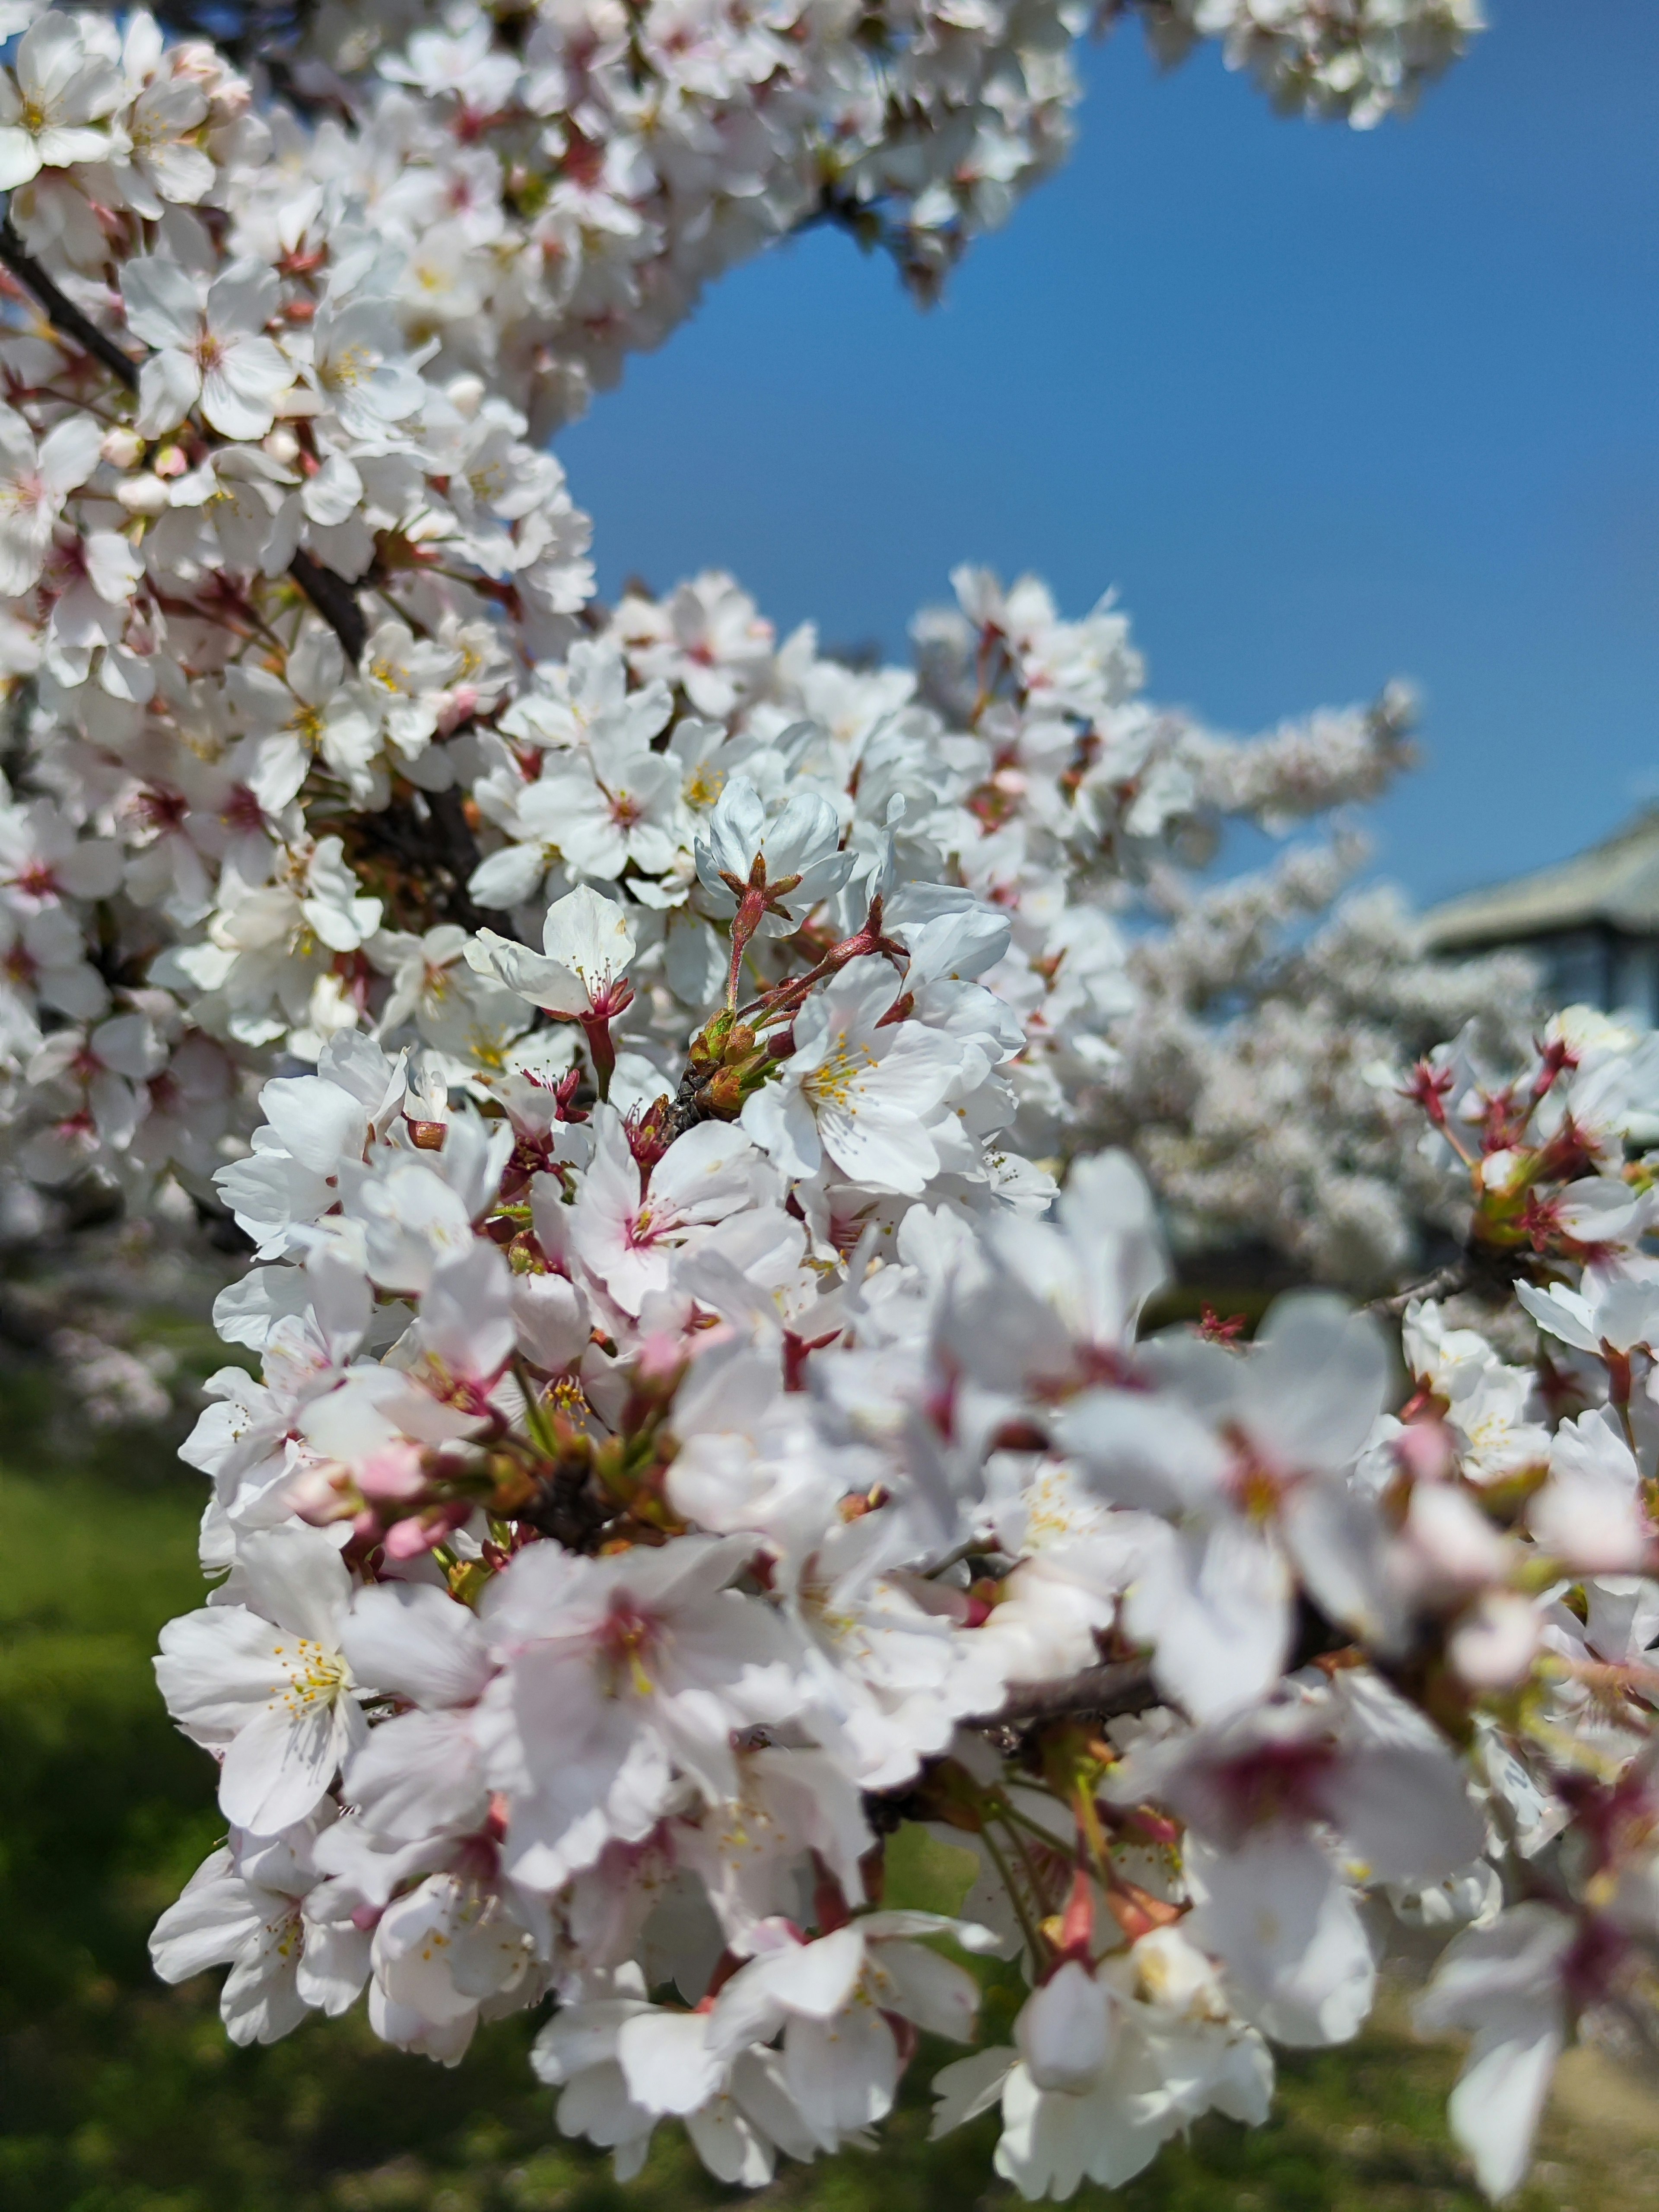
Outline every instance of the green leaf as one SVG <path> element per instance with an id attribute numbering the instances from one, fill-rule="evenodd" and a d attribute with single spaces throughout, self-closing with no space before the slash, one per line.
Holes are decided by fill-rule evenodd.
<path id="1" fill-rule="evenodd" d="M 884 1855 L 884 1875 L 881 1902 L 883 1909 L 925 1911 L 956 1917 L 979 1874 L 979 1860 L 973 1850 L 949 1843 L 920 1823 L 902 1822 L 887 1840 Z"/>

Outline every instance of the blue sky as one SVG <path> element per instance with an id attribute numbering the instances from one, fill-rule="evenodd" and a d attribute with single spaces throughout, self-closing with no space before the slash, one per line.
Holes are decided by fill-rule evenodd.
<path id="1" fill-rule="evenodd" d="M 1133 616 L 1157 695 L 1243 731 L 1319 703 L 1364 697 L 1396 672 L 1423 690 L 1425 765 L 1372 815 L 1380 866 L 1424 900 L 1573 851 L 1659 791 L 1659 15 L 1655 0 L 1488 0 L 1494 27 L 1408 120 L 1366 134 L 1280 119 L 1210 53 L 1161 78 L 1128 32 L 1088 54 L 1078 150 L 957 273 L 943 307 L 919 315 L 887 269 L 833 234 L 811 234 L 726 278 L 692 320 L 558 441 L 578 498 L 595 513 L 602 590 L 637 571 L 659 588 L 703 565 L 731 567 L 781 625 L 811 616 L 830 643 L 874 641 L 899 654 L 911 610 L 943 596 L 958 560 L 1043 573 L 1072 612 L 1115 586 Z"/>

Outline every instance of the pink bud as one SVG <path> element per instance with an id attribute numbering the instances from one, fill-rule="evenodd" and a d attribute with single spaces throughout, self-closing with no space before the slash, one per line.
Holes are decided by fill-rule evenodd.
<path id="1" fill-rule="evenodd" d="M 398 1521 L 388 1531 L 384 1542 L 389 1559 L 404 1560 L 416 1558 L 442 1542 L 471 1517 L 473 1509 L 470 1500 L 451 1500 L 416 1516 Z"/>
<path id="2" fill-rule="evenodd" d="M 349 1470 L 337 1465 L 308 1468 L 291 1480 L 284 1493 L 287 1503 L 298 1517 L 313 1526 L 324 1527 L 353 1516 L 360 1502 Z"/>
<path id="3" fill-rule="evenodd" d="M 365 1498 L 381 1504 L 405 1503 L 422 1495 L 427 1485 L 419 1451 L 410 1444 L 399 1442 L 386 1444 L 366 1459 L 357 1474 L 358 1486 Z"/>
<path id="4" fill-rule="evenodd" d="M 659 1331 L 647 1337 L 641 1345 L 635 1363 L 634 1374 L 635 1381 L 647 1384 L 669 1382 L 678 1376 L 685 1364 L 685 1349 L 678 1338 Z"/>
<path id="5" fill-rule="evenodd" d="M 441 1523 L 429 1523 L 421 1516 L 398 1521 L 387 1532 L 385 1538 L 385 1551 L 389 1560 L 405 1561 L 415 1559 L 429 1551 L 442 1540 L 447 1532 Z"/>
<path id="6" fill-rule="evenodd" d="M 1455 1451 L 1445 1426 L 1438 1419 L 1429 1418 L 1408 1423 L 1395 1440 L 1395 1455 L 1403 1470 L 1419 1482 L 1443 1483 L 1450 1476 L 1455 1463 Z"/>

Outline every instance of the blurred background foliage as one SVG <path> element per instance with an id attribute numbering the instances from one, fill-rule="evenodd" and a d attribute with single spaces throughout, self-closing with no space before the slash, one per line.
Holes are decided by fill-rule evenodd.
<path id="1" fill-rule="evenodd" d="M 220 1833 L 208 1761 L 171 1729 L 155 1692 L 149 1663 L 159 1625 L 201 1600 L 194 1546 L 198 1480 L 173 1458 L 178 1428 L 80 1430 L 45 1370 L 14 1362 L 0 1395 L 0 2212 L 680 2212 L 733 2197 L 703 2175 L 676 2130 L 665 2127 L 641 2180 L 621 2190 L 601 2154 L 562 2141 L 525 2060 L 534 2022 L 510 2021 L 482 2035 L 461 2067 L 448 2071 L 378 2045 L 362 2021 L 316 2021 L 272 2049 L 235 2051 L 222 2033 L 216 1975 L 168 1990 L 149 1975 L 146 1931 Z M 1480 2202 L 1447 2138 L 1442 2112 L 1455 2054 L 1412 2041 L 1397 2001 L 1362 2044 L 1286 2062 L 1274 2122 L 1256 2132 L 1208 2119 L 1111 2203 L 1133 2212 L 1473 2212 Z M 787 2166 L 755 2203 L 832 2212 L 952 2212 L 1018 2202 L 989 2172 L 995 2116 L 930 2147 L 924 2086 L 943 2051 L 913 2069 L 915 2092 L 878 2157 L 848 2153 L 811 2167 Z M 1570 2060 L 1522 2212 L 1632 2212 L 1659 2202 L 1659 2108 L 1597 2060 Z M 184 1389 L 211 1357 L 201 1333 L 178 1324 L 169 1344 Z"/>

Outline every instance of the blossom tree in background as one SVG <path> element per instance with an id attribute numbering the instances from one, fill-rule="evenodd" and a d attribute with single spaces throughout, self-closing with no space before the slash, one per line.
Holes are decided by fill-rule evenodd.
<path id="1" fill-rule="evenodd" d="M 597 605 L 582 516 L 544 440 L 737 258 L 813 219 L 886 243 L 922 291 L 1064 147 L 1070 15 L 596 5 L 253 14 L 239 55 L 126 18 L 10 9 L 0 129 L 10 325 L 0 343 L 0 656 L 10 688 L 0 863 L 9 1149 L 19 1185 L 228 1211 L 255 1257 L 215 1306 L 228 1364 L 184 1455 L 208 1478 L 205 1604 L 165 1630 L 157 1674 L 177 1723 L 215 1757 L 227 1835 L 155 1933 L 163 1976 L 223 1965 L 228 2032 L 247 2043 L 358 2002 L 388 2042 L 453 2063 L 482 2019 L 545 2006 L 534 2059 L 563 2128 L 636 2172 L 665 2120 L 731 2182 L 870 2138 L 927 2034 L 966 2052 L 933 2073 L 940 2130 L 999 2106 L 998 2169 L 1033 2197 L 1129 2177 L 1202 2112 L 1264 2118 L 1274 2046 L 1340 2043 L 1366 2019 L 1392 1924 L 1449 1936 L 1423 2014 L 1474 2039 L 1451 2118 L 1492 2196 L 1518 2183 L 1555 2056 L 1575 2027 L 1647 2033 L 1659 1925 L 1654 1486 L 1653 1038 L 1579 1011 L 1506 1038 L 1504 972 L 1428 969 L 1400 915 L 1362 898 L 1309 934 L 1349 858 L 1339 843 L 1247 884 L 1194 885 L 1228 821 L 1283 830 L 1378 792 L 1404 759 L 1401 699 L 1233 744 L 1148 704 L 1121 614 L 1062 620 L 1041 586 L 960 571 L 954 609 L 919 619 L 914 669 L 854 669 L 773 628 L 723 574 Z M 1135 9 L 1166 50 L 1213 34 L 1285 105 L 1374 121 L 1464 43 L 1475 11 L 1420 0 L 1185 0 Z M 1276 1232 L 1301 1265 L 1359 1280 L 1397 1274 L 1412 1206 L 1455 1229 L 1458 1253 L 1431 1281 L 1357 1311 L 1322 1289 L 1279 1298 L 1248 1345 L 1232 1319 L 1158 1327 L 1169 1262 L 1135 1153 L 1189 1217 Z M 1404 1037 L 1488 1016 L 1413 1066 Z M 1486 1305 L 1491 1340 L 1443 1300 Z"/>

